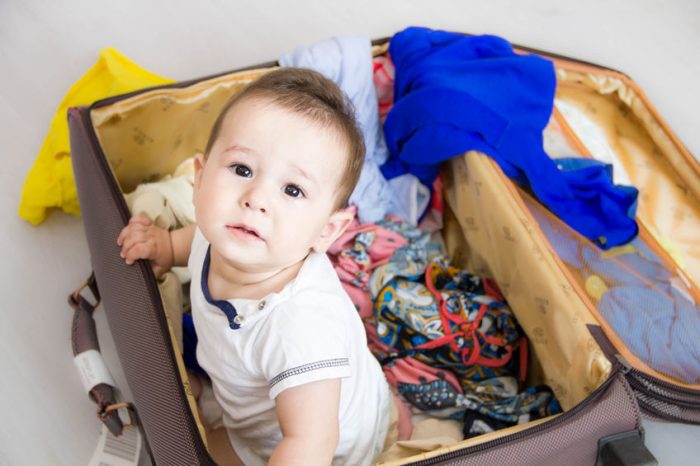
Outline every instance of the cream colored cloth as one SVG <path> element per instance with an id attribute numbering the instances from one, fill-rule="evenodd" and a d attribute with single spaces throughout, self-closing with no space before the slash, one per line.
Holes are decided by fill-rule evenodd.
<path id="1" fill-rule="evenodd" d="M 396 404 L 396 399 L 393 398 L 390 423 L 383 451 L 377 459 L 376 464 L 379 465 L 387 462 L 405 458 L 422 453 L 428 452 L 463 441 L 462 423 L 455 420 L 439 419 L 422 414 L 417 414 L 412 417 L 413 430 L 409 440 L 398 440 L 399 436 L 398 426 L 399 410 Z"/>
<path id="2" fill-rule="evenodd" d="M 124 195 L 132 215 L 144 215 L 151 219 L 157 226 L 167 229 L 178 228 L 195 222 L 194 207 L 192 200 L 194 179 L 194 160 L 190 158 L 183 161 L 176 169 L 172 176 L 169 175 L 157 182 L 140 184 L 133 192 Z"/>

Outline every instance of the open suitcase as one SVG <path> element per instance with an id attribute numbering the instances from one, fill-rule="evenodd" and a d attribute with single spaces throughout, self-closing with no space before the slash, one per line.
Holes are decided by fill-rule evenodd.
<path id="1" fill-rule="evenodd" d="M 457 444 L 390 464 L 656 464 L 643 445 L 640 410 L 651 417 L 681 422 L 700 423 L 700 381 L 679 370 L 660 370 L 655 361 L 638 355 L 628 336 L 648 335 L 612 324 L 600 307 L 590 276 L 606 277 L 614 273 L 634 277 L 653 290 L 660 286 L 653 279 L 671 283 L 690 304 L 700 303 L 700 245 L 695 238 L 700 226 L 700 168 L 632 80 L 617 71 L 535 50 L 518 48 L 521 52 L 535 53 L 555 61 L 558 82 L 554 113 L 545 138 L 568 155 L 588 156 L 601 150 L 611 154 L 623 165 L 640 194 L 637 218 L 641 233 L 631 246 L 603 252 L 562 223 L 508 179 L 492 159 L 478 153 L 464 154 L 443 164 L 443 180 L 446 205 L 444 236 L 450 255 L 457 264 L 477 274 L 491 276 L 497 281 L 530 341 L 531 377 L 552 387 L 564 410 L 562 414 L 465 440 Z M 76 312 L 73 328 L 74 353 L 98 347 L 91 315 L 101 299 L 133 398 L 129 405 L 156 464 L 214 464 L 207 451 L 205 435 L 186 378 L 182 359 L 173 342 L 171 324 L 166 317 L 155 278 L 147 262 L 128 267 L 120 257 L 115 238 L 131 216 L 123 196 L 142 182 L 160 178 L 204 146 L 211 124 L 226 100 L 240 88 L 277 65 L 273 62 L 214 76 L 131 93 L 69 110 L 71 148 L 76 181 L 94 274 L 87 283 L 96 299 L 87 299 L 79 288 L 69 299 Z M 123 428 L 112 389 L 104 383 L 92 388 L 91 395 L 98 404 L 98 414 L 115 434 Z M 656 275 L 650 279 L 634 266 L 639 250 L 655 264 Z M 374 42 L 374 56 L 387 54 L 387 39 Z M 578 263 L 569 258 L 585 252 L 596 257 Z M 676 305 L 653 311 L 675 315 Z M 632 304 L 641 308 L 650 305 L 640 298 Z"/>

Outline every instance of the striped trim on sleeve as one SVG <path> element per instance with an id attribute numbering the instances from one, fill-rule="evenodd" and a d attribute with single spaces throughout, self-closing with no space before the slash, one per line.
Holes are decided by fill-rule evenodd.
<path id="1" fill-rule="evenodd" d="M 290 377 L 302 374 L 308 372 L 321 369 L 333 367 L 349 366 L 349 362 L 348 358 L 339 358 L 335 359 L 330 359 L 318 361 L 289 369 L 282 372 L 272 379 L 269 384 L 270 388 L 274 387 L 278 383 Z"/>

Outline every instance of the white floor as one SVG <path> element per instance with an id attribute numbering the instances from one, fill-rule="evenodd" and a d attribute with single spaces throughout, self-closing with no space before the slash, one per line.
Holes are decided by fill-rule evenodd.
<path id="1" fill-rule="evenodd" d="M 618 69 L 635 78 L 693 154 L 700 155 L 700 123 L 696 113 L 700 104 L 700 3 L 695 0 L 604 0 L 574 1 L 552 0 L 467 0 L 295 1 L 207 0 L 193 3 L 184 0 L 122 1 L 0 1 L 0 144 L 5 162 L 0 170 L 0 214 L 5 220 L 3 231 L 7 252 L 1 267 L 0 296 L 4 296 L 0 338 L 0 373 L 7 376 L 0 389 L 3 418 L 0 424 L 0 465 L 86 465 L 97 440 L 99 426 L 72 364 L 69 336 L 71 316 L 65 296 L 89 274 L 90 268 L 81 220 L 55 211 L 43 225 L 33 228 L 16 215 L 22 183 L 41 144 L 56 106 L 69 86 L 91 66 L 101 48 L 112 45 L 151 71 L 180 80 L 197 77 L 274 59 L 292 48 L 336 35 L 388 36 L 411 24 L 465 32 L 498 34 L 516 43 L 587 60 Z M 697 464 L 700 451 L 700 427 L 647 422 L 647 444 L 663 465 Z M 97 316 L 102 349 L 118 381 L 125 385 L 103 317 Z"/>

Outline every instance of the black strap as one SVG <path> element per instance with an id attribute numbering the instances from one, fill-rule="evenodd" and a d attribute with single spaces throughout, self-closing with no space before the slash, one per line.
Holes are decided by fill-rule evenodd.
<path id="1" fill-rule="evenodd" d="M 69 295 L 68 302 L 74 312 L 71 331 L 72 348 L 74 357 L 87 350 L 100 351 L 93 314 L 95 309 L 100 304 L 100 295 L 93 272 L 86 282 L 79 288 Z M 113 435 L 118 436 L 122 433 L 124 426 L 115 407 L 119 406 L 116 401 L 116 388 L 106 383 L 101 383 L 92 388 L 89 393 L 90 398 L 97 404 L 97 415 Z M 94 298 L 94 303 L 87 300 L 81 293 L 86 288 L 90 288 Z"/>

